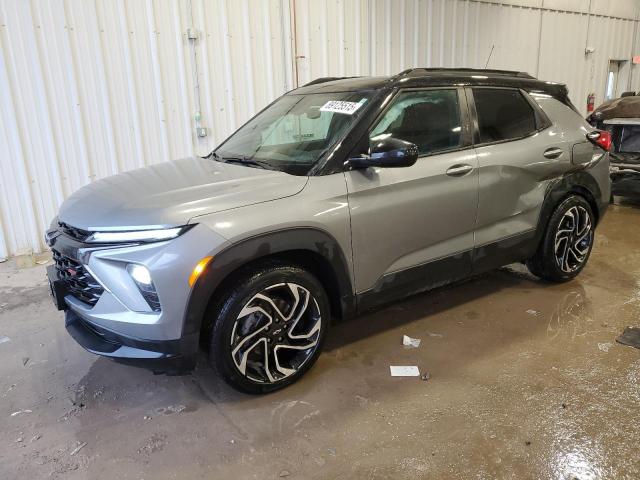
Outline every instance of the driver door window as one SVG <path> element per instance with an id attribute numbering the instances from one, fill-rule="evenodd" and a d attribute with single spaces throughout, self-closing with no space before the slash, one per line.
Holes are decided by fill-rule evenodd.
<path id="1" fill-rule="evenodd" d="M 454 89 L 442 90 L 408 91 L 399 94 L 371 132 L 370 137 L 371 142 L 385 138 L 392 137 L 407 141 L 417 145 L 421 156 L 458 148 L 461 144 L 461 124 L 458 92 Z"/>

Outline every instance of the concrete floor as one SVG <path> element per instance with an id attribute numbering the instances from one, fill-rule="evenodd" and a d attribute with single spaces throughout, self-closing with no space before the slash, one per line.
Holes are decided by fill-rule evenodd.
<path id="1" fill-rule="evenodd" d="M 613 206 L 599 229 L 591 262 L 578 279 L 563 285 L 542 284 L 518 268 L 503 269 L 459 285 L 420 296 L 333 328 L 318 364 L 298 384 L 272 395 L 257 397 L 238 394 L 215 378 L 203 358 L 195 374 L 181 377 L 155 376 L 145 370 L 122 365 L 86 353 L 69 338 L 48 296 L 43 265 L 18 271 L 11 263 L 0 264 L 0 335 L 11 339 L 0 344 L 0 478 L 155 478 L 366 478 L 448 478 L 623 479 L 640 478 L 640 351 L 614 342 L 626 325 L 640 325 L 640 210 L 632 206 Z M 392 365 L 418 365 L 432 379 L 391 378 L 388 367 Z M 406 349 L 400 344 L 403 333 L 423 340 L 418 349 Z"/>

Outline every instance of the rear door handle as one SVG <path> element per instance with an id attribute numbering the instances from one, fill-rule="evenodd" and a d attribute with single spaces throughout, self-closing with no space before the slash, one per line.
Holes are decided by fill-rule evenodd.
<path id="1" fill-rule="evenodd" d="M 544 151 L 543 156 L 549 159 L 554 159 L 559 157 L 563 154 L 563 150 L 559 148 L 548 148 L 548 149 Z"/>
<path id="2" fill-rule="evenodd" d="M 447 175 L 457 177 L 465 175 L 473 170 L 473 166 L 466 164 L 456 164 L 447 169 L 446 172 Z"/>

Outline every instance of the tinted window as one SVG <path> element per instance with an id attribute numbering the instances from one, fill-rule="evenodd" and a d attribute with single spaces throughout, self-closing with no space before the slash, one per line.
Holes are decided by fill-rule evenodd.
<path id="1" fill-rule="evenodd" d="M 478 123 L 481 143 L 485 143 L 519 138 L 536 131 L 535 112 L 529 103 L 518 90 L 482 88 L 474 88 L 473 93 L 478 119 Z"/>
<path id="2" fill-rule="evenodd" d="M 429 90 L 427 91 L 416 91 L 400 93 L 371 132 L 370 137 L 372 141 L 390 136 L 411 142 L 417 145 L 421 155 L 454 148 L 460 146 L 461 126 L 457 90 Z"/>
<path id="3" fill-rule="evenodd" d="M 635 153 L 640 152 L 640 126 L 636 125 L 623 125 L 621 128 L 621 133 L 619 143 L 620 143 L 619 147 L 617 151 L 624 153 Z"/>

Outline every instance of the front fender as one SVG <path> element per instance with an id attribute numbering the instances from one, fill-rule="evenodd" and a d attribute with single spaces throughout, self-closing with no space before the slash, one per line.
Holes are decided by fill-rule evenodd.
<path id="1" fill-rule="evenodd" d="M 327 232 L 314 228 L 288 228 L 254 236 L 233 244 L 218 253 L 197 280 L 192 289 L 186 306 L 183 336 L 199 335 L 206 310 L 215 291 L 230 274 L 252 261 L 287 252 L 307 252 L 320 255 L 330 266 L 336 283 L 335 288 L 340 300 L 340 306 L 343 316 L 351 316 L 355 310 L 354 298 L 351 277 L 346 258 L 337 241 Z"/>

